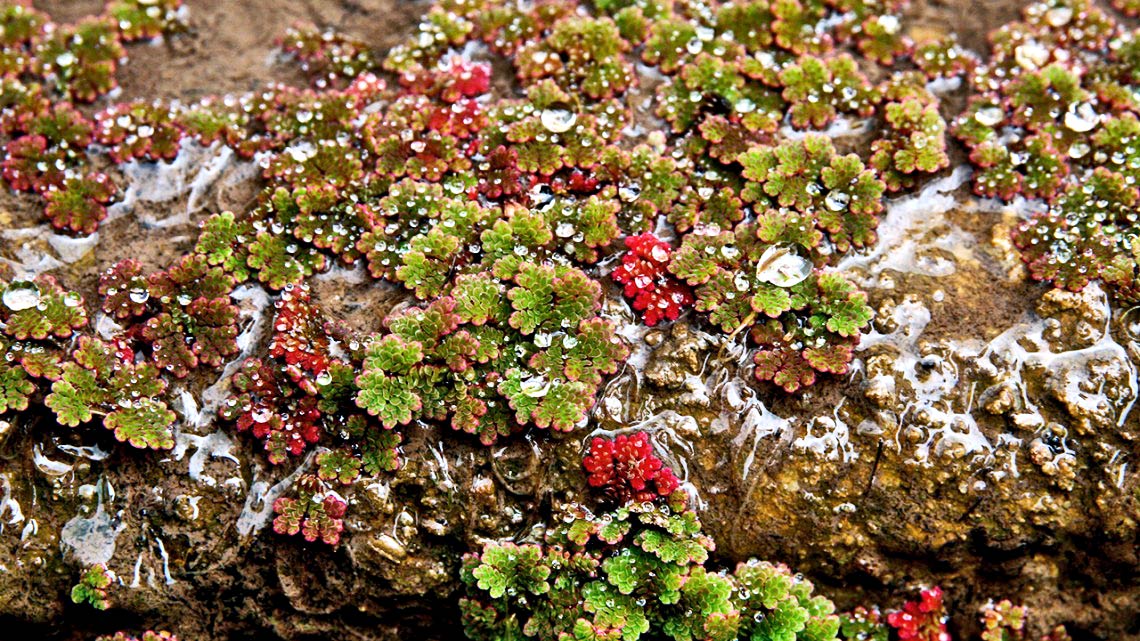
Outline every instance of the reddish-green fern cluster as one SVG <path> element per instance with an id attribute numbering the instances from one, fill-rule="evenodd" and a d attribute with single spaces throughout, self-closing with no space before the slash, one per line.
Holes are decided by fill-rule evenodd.
<path id="1" fill-rule="evenodd" d="M 1087 0 L 1052 0 L 1028 6 L 1022 21 L 1012 23 L 994 32 L 990 62 L 974 71 L 972 81 L 977 93 L 954 125 L 955 135 L 971 149 L 971 160 L 980 168 L 974 183 L 976 193 L 1009 200 L 1019 195 L 1046 201 L 1047 208 L 1019 226 L 1013 237 L 1033 277 L 1076 291 L 1095 278 L 1107 282 L 1121 299 L 1134 302 L 1140 298 L 1137 279 L 1140 262 L 1133 240 L 1138 232 L 1135 205 L 1140 194 L 1135 183 L 1140 176 L 1140 104 L 1138 100 L 1140 51 L 1138 35 Z"/>

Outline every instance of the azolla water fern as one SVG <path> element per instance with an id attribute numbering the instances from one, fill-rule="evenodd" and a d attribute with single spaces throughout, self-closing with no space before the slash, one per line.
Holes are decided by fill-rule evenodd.
<path id="1" fill-rule="evenodd" d="M 506 268 L 513 277 L 505 279 L 488 274 L 473 274 L 459 278 L 450 296 L 393 315 L 386 320 L 390 333 L 374 336 L 366 346 L 357 404 L 389 427 L 419 418 L 447 419 L 454 428 L 476 434 L 487 443 L 529 424 L 568 432 L 585 418 L 604 375 L 613 374 L 629 352 L 610 321 L 595 316 L 600 305 L 600 288 L 580 271 L 568 266 L 543 266 L 525 262 Z"/>
<path id="2" fill-rule="evenodd" d="M 661 497 L 670 497 L 679 488 L 679 482 L 671 468 L 665 465 L 654 453 L 650 435 L 645 432 L 635 432 L 628 434 L 620 434 L 611 439 L 600 437 L 592 438 L 583 460 L 583 466 L 588 474 L 587 482 L 590 486 L 601 489 L 608 498 L 622 505 L 632 502 L 649 502 Z"/>
<path id="3" fill-rule="evenodd" d="M 901 610 L 890 613 L 887 617 L 887 624 L 896 630 L 900 641 L 951 641 L 946 625 L 946 616 L 941 589 L 936 586 L 921 590 L 919 601 L 907 601 Z"/>
<path id="4" fill-rule="evenodd" d="M 115 574 L 107 569 L 104 564 L 96 564 L 83 572 L 79 582 L 71 590 L 71 601 L 77 604 L 86 604 L 97 610 L 106 610 L 111 604 L 107 591 L 116 578 Z"/>
<path id="5" fill-rule="evenodd" d="M 1140 58 L 1138 35 L 1087 0 L 1053 0 L 1027 6 L 1023 21 L 1012 23 L 995 32 L 990 62 L 975 70 L 972 81 L 978 93 L 952 127 L 957 137 L 971 149 L 971 159 L 979 170 L 974 182 L 977 193 L 1009 200 L 1019 195 L 1044 200 L 1049 205 L 1019 226 L 1013 237 L 1033 277 L 1076 291 L 1093 279 L 1103 279 L 1124 302 L 1140 300 L 1135 283 L 1140 263 L 1133 245 L 1138 231 L 1134 204 L 1140 161 L 1137 151 L 1140 140 L 1137 63 Z"/>
<path id="6" fill-rule="evenodd" d="M 623 291 L 626 297 L 631 298 L 633 308 L 641 313 L 646 325 L 653 326 L 663 320 L 673 321 L 694 302 L 692 291 L 684 284 L 669 273 L 668 268 L 672 253 L 671 246 L 649 232 L 625 238 L 625 243 L 629 251 L 621 257 L 622 263 L 611 274 L 614 281 L 624 286 Z"/>
<path id="7" fill-rule="evenodd" d="M 634 641 L 643 638 L 731 640 L 764 638 L 828 640 L 836 638 L 841 623 L 830 600 L 812 594 L 812 584 L 781 565 L 752 561 L 738 565 L 732 573 L 706 568 L 714 544 L 703 532 L 694 511 L 675 511 L 661 504 L 641 503 L 596 515 L 582 508 L 572 508 L 540 543 L 489 543 L 480 554 L 465 557 L 461 576 L 468 589 L 460 604 L 467 638 L 482 640 L 534 638 L 539 639 Z"/>

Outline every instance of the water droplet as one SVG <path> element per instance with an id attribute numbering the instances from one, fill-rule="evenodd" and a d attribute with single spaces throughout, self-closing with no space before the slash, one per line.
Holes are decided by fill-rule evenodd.
<path id="1" fill-rule="evenodd" d="M 659 263 L 666 263 L 669 259 L 669 251 L 664 247 L 660 245 L 654 245 L 650 250 L 650 255 L 653 260 Z"/>
<path id="2" fill-rule="evenodd" d="M 742 98 L 735 103 L 734 108 L 736 112 L 746 114 L 755 111 L 756 105 L 753 101 L 747 98 Z"/>
<path id="3" fill-rule="evenodd" d="M 542 111 L 540 118 L 543 127 L 552 133 L 563 133 L 571 129 L 574 125 L 578 116 L 569 106 L 564 103 L 554 103 Z"/>
<path id="4" fill-rule="evenodd" d="M 411 150 L 416 153 L 422 153 L 426 148 L 426 142 L 420 140 L 416 140 L 418 141 L 411 142 L 410 145 Z"/>
<path id="5" fill-rule="evenodd" d="M 1045 19 L 1047 23 L 1054 27 L 1060 27 L 1069 23 L 1073 15 L 1073 11 L 1071 7 L 1061 6 L 1048 10 L 1045 15 Z"/>
<path id="6" fill-rule="evenodd" d="M 15 281 L 3 292 L 2 301 L 6 307 L 13 311 L 20 311 L 36 307 L 42 301 L 38 287 L 33 283 L 29 281 Z"/>
<path id="7" fill-rule="evenodd" d="M 551 206 L 554 200 L 554 193 L 548 184 L 538 184 L 530 190 L 530 198 L 533 205 L 537 208 L 543 210 Z"/>
<path id="8" fill-rule="evenodd" d="M 838 212 L 844 210 L 850 202 L 850 195 L 844 192 L 834 191 L 830 191 L 825 199 L 825 204 L 830 211 Z"/>
<path id="9" fill-rule="evenodd" d="M 574 235 L 575 231 L 576 231 L 573 224 L 564 220 L 563 222 L 559 223 L 555 230 L 555 234 L 560 238 L 568 238 Z"/>
<path id="10" fill-rule="evenodd" d="M 520 387 L 521 392 L 528 397 L 537 398 L 543 397 L 549 392 L 550 386 L 550 382 L 546 381 L 542 375 L 536 375 L 521 382 Z"/>
<path id="11" fill-rule="evenodd" d="M 1083 157 L 1089 153 L 1090 147 L 1085 141 L 1077 141 L 1069 148 L 1068 155 L 1073 159 L 1078 159 Z"/>
<path id="12" fill-rule="evenodd" d="M 744 274 L 740 273 L 737 273 L 734 278 L 734 286 L 737 291 L 741 292 L 748 291 L 750 284 Z M 726 298 L 732 298 L 726 295 Z"/>
<path id="13" fill-rule="evenodd" d="M 898 32 L 900 28 L 900 21 L 898 17 L 893 15 L 884 15 L 879 17 L 878 22 L 886 34 L 894 34 Z"/>
<path id="14" fill-rule="evenodd" d="M 975 120 L 980 124 L 987 127 L 992 127 L 997 125 L 1003 121 L 1005 117 L 1004 111 L 1001 107 L 994 105 L 988 105 L 977 110 L 974 115 Z"/>
<path id="15" fill-rule="evenodd" d="M 641 193 L 641 186 L 634 184 L 620 186 L 618 194 L 620 199 L 626 202 L 632 202 L 637 200 Z"/>
<path id="16" fill-rule="evenodd" d="M 1100 116 L 1090 103 L 1074 103 L 1070 107 L 1065 116 L 1064 123 L 1067 128 L 1077 133 L 1082 133 L 1087 132 L 1094 128 L 1100 121 Z"/>
<path id="17" fill-rule="evenodd" d="M 317 385 L 322 386 L 326 386 L 332 382 L 332 376 L 330 372 L 326 370 L 322 372 L 316 377 L 316 381 Z"/>
<path id="18" fill-rule="evenodd" d="M 65 51 L 57 56 L 55 61 L 58 66 L 63 67 L 68 67 L 76 62 L 76 57 L 71 53 Z"/>
<path id="19" fill-rule="evenodd" d="M 686 49 L 690 54 L 695 55 L 700 53 L 703 49 L 703 42 L 699 38 L 693 37 L 686 45 Z"/>
<path id="20" fill-rule="evenodd" d="M 69 292 L 63 296 L 63 304 L 68 307 L 77 307 L 81 304 L 82 300 L 79 294 L 73 292 Z"/>
<path id="21" fill-rule="evenodd" d="M 1049 59 L 1051 51 L 1036 41 L 1031 41 L 1015 47 L 1014 57 L 1019 66 L 1027 70 L 1034 70 L 1043 66 Z"/>
<path id="22" fill-rule="evenodd" d="M 807 278 L 810 274 L 813 266 L 811 261 L 797 254 L 792 247 L 781 245 L 774 245 L 765 250 L 757 264 L 756 278 L 761 281 L 785 288 L 794 286 Z"/>

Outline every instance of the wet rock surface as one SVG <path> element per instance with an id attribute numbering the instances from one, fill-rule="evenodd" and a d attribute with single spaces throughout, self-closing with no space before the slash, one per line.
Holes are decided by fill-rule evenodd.
<path id="1" fill-rule="evenodd" d="M 744 337 L 708 333 L 694 317 L 651 330 L 639 327 L 614 291 L 607 309 L 634 345 L 630 363 L 604 387 L 591 418 L 598 434 L 633 428 L 650 431 L 664 459 L 686 481 L 724 565 L 754 556 L 787 563 L 811 577 L 841 607 L 884 601 L 913 585 L 941 584 L 954 608 L 953 630 L 974 634 L 977 608 L 991 599 L 1015 598 L 1035 609 L 1032 634 L 1064 622 L 1075 639 L 1140 638 L 1140 492 L 1136 365 L 1140 360 L 1140 316 L 1114 306 L 1096 285 L 1077 294 L 1029 284 L 1006 238 L 1019 212 L 970 197 L 962 169 L 913 195 L 891 201 L 876 245 L 841 264 L 868 293 L 876 314 L 848 376 L 832 377 L 795 396 L 754 380 Z M 537 540 L 554 507 L 581 499 L 588 491 L 579 463 L 586 434 L 515 436 L 488 449 L 427 424 L 409 430 L 399 473 L 359 482 L 345 494 L 352 506 L 343 543 L 335 549 L 277 538 L 268 528 L 274 499 L 286 489 L 298 466 L 267 466 L 256 445 L 215 424 L 213 413 L 228 391 L 229 368 L 184 379 L 176 448 L 166 457 L 122 448 L 103 429 L 45 427 L 51 416 L 24 414 L 0 427 L 0 624 L 35 638 L 80 639 L 132 625 L 169 628 L 185 639 L 456 638 L 456 575 L 462 553 L 489 539 Z M 64 275 L 92 274 L 127 256 L 156 268 L 191 242 L 190 231 L 205 212 L 244 206 L 256 191 L 250 167 L 198 148 L 167 174 L 139 180 L 170 183 L 152 199 L 140 194 L 89 248 L 69 246 L 38 225 L 39 206 L 10 193 L 0 193 L 1 257 L 19 266 L 46 255 Z M 124 96 L 194 97 L 249 89 L 279 75 L 269 44 L 291 21 L 279 2 L 255 2 L 191 2 L 191 36 L 132 59 L 124 79 Z M 313 281 L 314 295 L 334 318 L 367 332 L 402 299 L 400 293 L 336 270 Z M 416 19 L 421 5 L 378 2 L 301 3 L 308 18 L 384 45 Z M 911 17 L 933 29 L 952 24 L 979 50 L 982 33 L 1015 15 L 1019 3 L 916 2 Z M 105 563 L 118 575 L 114 610 L 98 618 L 66 598 L 80 564 Z M 246 351 L 265 344 L 268 293 L 248 286 L 241 302 Z M 89 11 L 80 3 L 35 3 L 63 18 Z"/>

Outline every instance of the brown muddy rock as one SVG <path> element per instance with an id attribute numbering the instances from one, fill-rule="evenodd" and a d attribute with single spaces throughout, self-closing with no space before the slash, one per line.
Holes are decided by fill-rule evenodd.
<path id="1" fill-rule="evenodd" d="M 687 323 L 676 323 L 667 332 L 654 333 L 648 341 L 654 347 L 644 371 L 645 378 L 653 384 L 663 389 L 672 391 L 686 389 L 686 385 L 702 370 L 703 360 L 710 345 L 707 334 L 693 330 Z"/>

